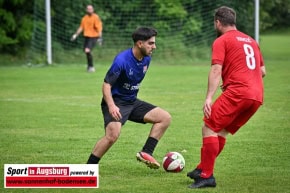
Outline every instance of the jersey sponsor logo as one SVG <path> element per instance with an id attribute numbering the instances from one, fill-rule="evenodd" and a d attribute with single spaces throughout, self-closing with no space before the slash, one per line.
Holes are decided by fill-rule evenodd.
<path id="1" fill-rule="evenodd" d="M 237 37 L 235 38 L 239 41 L 250 43 L 252 43 L 251 39 L 248 37 L 247 38 L 243 37 Z"/>
<path id="2" fill-rule="evenodd" d="M 123 86 L 124 89 L 134 91 L 135 90 L 139 90 L 140 84 L 134 85 L 132 85 L 128 83 L 124 83 Z"/>

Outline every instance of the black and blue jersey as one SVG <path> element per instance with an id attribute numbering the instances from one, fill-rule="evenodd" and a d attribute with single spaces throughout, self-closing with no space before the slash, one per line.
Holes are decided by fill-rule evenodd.
<path id="1" fill-rule="evenodd" d="M 104 81 L 112 86 L 111 90 L 113 98 L 119 98 L 126 101 L 132 101 L 136 100 L 140 85 L 145 76 L 151 60 L 151 56 L 146 56 L 140 61 L 135 58 L 133 54 L 132 47 L 118 54 L 115 58 L 111 67 L 107 73 Z"/>

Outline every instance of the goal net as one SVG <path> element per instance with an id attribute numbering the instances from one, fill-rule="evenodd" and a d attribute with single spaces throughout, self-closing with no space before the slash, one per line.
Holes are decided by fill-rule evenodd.
<path id="1" fill-rule="evenodd" d="M 215 9 L 223 4 L 234 8 L 237 12 L 237 26 L 240 30 L 252 35 L 254 34 L 254 4 L 253 0 L 244 1 L 234 0 L 229 1 L 225 0 L 117 0 L 60 0 L 51 0 L 51 11 L 52 57 L 53 63 L 68 64 L 85 64 L 85 56 L 83 53 L 83 37 L 80 35 L 76 41 L 72 42 L 69 39 L 79 26 L 81 18 L 85 13 L 86 5 L 92 4 L 103 23 L 103 41 L 102 46 L 97 45 L 93 52 L 96 64 L 111 61 L 118 52 L 132 46 L 131 34 L 138 26 L 150 26 L 155 27 L 158 31 L 158 36 L 156 40 L 157 48 L 153 56 L 154 60 L 162 60 L 167 63 L 172 64 L 178 64 L 191 63 L 205 59 L 209 59 L 210 55 L 210 46 L 216 36 L 213 26 L 213 14 Z M 29 62 L 33 64 L 45 63 L 46 59 L 46 34 L 45 11 L 45 1 L 34 0 L 34 27 L 31 48 L 28 55 Z"/>

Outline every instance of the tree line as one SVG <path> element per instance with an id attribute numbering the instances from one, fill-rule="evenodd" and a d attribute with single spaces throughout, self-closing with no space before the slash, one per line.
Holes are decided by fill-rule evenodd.
<path id="1" fill-rule="evenodd" d="M 111 31 L 121 31 L 131 33 L 131 29 L 136 27 L 134 22 L 126 20 L 125 15 L 128 15 L 144 25 L 150 24 L 157 28 L 161 37 L 163 34 L 175 36 L 182 36 L 185 45 L 188 38 L 205 39 L 203 31 L 204 23 L 213 22 L 211 17 L 202 13 L 207 9 L 214 10 L 216 7 L 224 4 L 235 8 L 238 14 L 237 23 L 240 30 L 253 35 L 254 21 L 254 0 L 243 1 L 235 0 L 231 1 L 221 0 L 166 0 L 118 0 L 114 1 L 100 0 L 84 0 L 80 1 L 62 0 L 51 0 L 51 13 L 53 21 L 61 21 L 64 25 L 61 31 L 54 32 L 55 37 L 62 43 L 64 34 L 70 35 L 73 34 L 78 24 L 70 22 L 72 18 L 77 18 L 78 22 L 84 13 L 86 4 L 93 4 L 97 9 L 98 13 L 105 24 L 104 30 L 109 37 Z M 7 53 L 16 54 L 24 52 L 28 47 L 32 37 L 33 27 L 35 17 L 34 13 L 35 9 L 44 9 L 45 0 L 0 0 L 0 50 Z M 285 28 L 290 26 L 290 0 L 272 1 L 264 0 L 260 0 L 260 30 L 263 32 L 274 29 Z M 112 42 L 117 41 L 118 37 L 111 37 Z M 39 25 L 40 27 L 45 28 L 45 25 Z"/>

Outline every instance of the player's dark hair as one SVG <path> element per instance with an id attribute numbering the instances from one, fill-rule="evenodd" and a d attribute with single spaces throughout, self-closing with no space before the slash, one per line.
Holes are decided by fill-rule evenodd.
<path id="1" fill-rule="evenodd" d="M 220 21 L 222 25 L 227 26 L 231 26 L 236 25 L 236 14 L 235 10 L 229 7 L 225 6 L 222 6 L 215 10 L 214 20 L 216 20 L 214 21 L 218 20 Z"/>
<path id="2" fill-rule="evenodd" d="M 137 28 L 132 34 L 132 38 L 135 44 L 138 40 L 145 41 L 149 39 L 154 36 L 157 36 L 157 30 L 153 28 L 149 27 L 139 27 L 141 28 Z"/>

